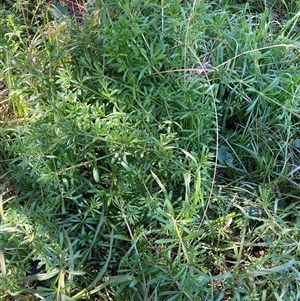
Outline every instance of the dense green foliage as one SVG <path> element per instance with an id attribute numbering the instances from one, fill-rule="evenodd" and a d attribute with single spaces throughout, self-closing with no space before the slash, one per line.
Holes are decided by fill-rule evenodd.
<path id="1" fill-rule="evenodd" d="M 300 37 L 298 5 L 296 1 L 194 1 L 87 1 L 83 17 L 76 15 L 60 4 L 46 4 L 40 1 L 28 4 L 24 1 L 0 7 L 0 59 L 5 93 L 1 93 L 9 108 L 1 117 L 0 146 L 1 171 L 0 228 L 0 299 L 17 300 L 167 300 L 300 300 L 299 277 L 299 189 L 300 141 L 299 137 L 300 95 L 299 41 Z M 36 272 L 31 271 L 37 261 Z"/>

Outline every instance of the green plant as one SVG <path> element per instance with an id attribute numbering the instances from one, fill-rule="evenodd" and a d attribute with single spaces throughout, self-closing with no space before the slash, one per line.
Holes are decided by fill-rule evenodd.
<path id="1" fill-rule="evenodd" d="M 165 1 L 155 3 L 146 0 L 126 2 L 110 1 L 91 1 L 83 19 L 50 16 L 46 10 L 40 15 L 36 7 L 30 24 L 24 14 L 17 22 L 18 26 L 26 20 L 27 38 L 15 40 L 15 49 L 8 54 L 18 62 L 18 73 L 12 75 L 18 89 L 9 86 L 13 94 L 26 100 L 26 120 L 1 128 L 1 173 L 2 197 L 1 201 L 0 250 L 2 299 L 14 296 L 18 301 L 32 296 L 45 300 L 224 300 L 295 300 L 299 297 L 298 244 L 298 170 L 299 161 L 298 48 L 299 34 L 295 31 L 298 15 L 290 17 L 287 6 L 287 21 L 276 28 L 266 2 L 257 4 L 262 13 L 236 2 L 217 3 Z M 30 45 L 31 58 L 23 54 L 24 45 Z M 38 262 L 38 272 L 31 276 L 32 262 Z M 22 11 L 27 13 L 27 6 L 22 2 Z"/>

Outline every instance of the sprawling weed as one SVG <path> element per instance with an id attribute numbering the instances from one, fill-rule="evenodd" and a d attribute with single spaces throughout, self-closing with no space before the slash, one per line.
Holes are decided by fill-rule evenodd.
<path id="1" fill-rule="evenodd" d="M 3 80 L 10 93 L 8 99 L 15 121 L 2 117 L 1 139 L 0 234 L 1 298 L 59 300 L 294 300 L 298 298 L 299 219 L 297 215 L 299 204 L 299 121 L 298 56 L 299 44 L 297 3 L 281 1 L 250 1 L 246 5 L 240 1 L 218 1 L 208 4 L 202 1 L 163 1 L 155 3 L 146 1 L 65 1 L 65 5 L 54 3 L 48 6 L 36 0 L 31 9 L 22 1 L 9 11 L 1 6 L 0 13 L 11 21 L 1 28 L 3 35 L 0 43 Z M 282 8 L 280 16 L 274 16 L 278 7 Z"/>

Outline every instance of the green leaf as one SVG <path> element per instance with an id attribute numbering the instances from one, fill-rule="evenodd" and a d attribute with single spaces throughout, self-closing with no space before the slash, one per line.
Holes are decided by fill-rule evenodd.
<path id="1" fill-rule="evenodd" d="M 229 153 L 228 152 L 226 156 L 225 163 L 230 167 L 234 167 L 233 164 L 233 158 L 231 154 Z"/>
<path id="2" fill-rule="evenodd" d="M 95 183 L 99 183 L 100 179 L 98 169 L 95 167 L 93 167 L 93 174 L 94 180 L 97 182 Z"/>
<path id="3" fill-rule="evenodd" d="M 221 146 L 218 151 L 218 160 L 222 165 L 225 161 L 227 149 L 226 147 L 222 146 Z"/>
<path id="4" fill-rule="evenodd" d="M 130 241 L 132 240 L 124 235 L 118 234 L 117 234 L 113 236 L 115 237 L 114 238 L 119 240 Z"/>
<path id="5" fill-rule="evenodd" d="M 300 139 L 296 139 L 293 143 L 293 146 L 297 148 L 300 148 Z"/>
<path id="6" fill-rule="evenodd" d="M 155 241 L 155 243 L 160 244 L 172 243 L 178 241 L 177 239 L 159 239 Z"/>
<path id="7" fill-rule="evenodd" d="M 61 5 L 62 4 L 51 4 L 50 7 L 50 12 L 55 19 L 57 20 L 61 20 L 66 16 L 68 16 L 68 11 L 66 7 Z"/>
<path id="8" fill-rule="evenodd" d="M 189 234 L 184 237 L 184 238 L 188 240 L 191 239 L 198 238 L 202 236 L 204 232 L 204 230 L 202 230 L 192 233 Z"/>
<path id="9" fill-rule="evenodd" d="M 222 146 L 219 148 L 218 155 L 218 161 L 222 164 L 226 163 L 225 164 L 231 167 L 235 167 L 233 165 L 233 156 L 228 152 L 228 148 Z"/>
<path id="10" fill-rule="evenodd" d="M 70 274 L 77 276 L 81 276 L 86 274 L 86 272 L 82 271 L 70 271 Z"/>
<path id="11" fill-rule="evenodd" d="M 35 280 L 43 281 L 47 280 L 59 274 L 60 270 L 56 268 L 51 271 L 52 272 L 43 273 L 35 274 L 37 275 L 28 276 L 20 278 L 20 281 L 29 281 L 27 282 Z"/>

